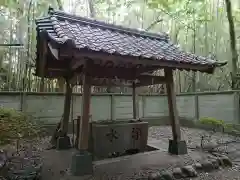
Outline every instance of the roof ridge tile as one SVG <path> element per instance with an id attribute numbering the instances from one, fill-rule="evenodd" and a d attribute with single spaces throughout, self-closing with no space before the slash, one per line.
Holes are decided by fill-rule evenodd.
<path id="1" fill-rule="evenodd" d="M 120 25 L 116 25 L 108 23 L 94 19 L 89 18 L 75 15 L 70 14 L 63 11 L 57 10 L 52 9 L 54 8 L 50 8 L 49 13 L 50 16 L 53 16 L 57 18 L 58 19 L 73 21 L 86 24 L 90 24 L 89 25 L 98 27 L 102 29 L 106 29 L 114 31 L 119 31 L 117 32 L 125 33 L 133 35 L 147 38 L 156 39 L 167 42 L 169 42 L 170 38 L 169 37 L 166 33 L 157 34 L 139 30 L 125 27 Z"/>

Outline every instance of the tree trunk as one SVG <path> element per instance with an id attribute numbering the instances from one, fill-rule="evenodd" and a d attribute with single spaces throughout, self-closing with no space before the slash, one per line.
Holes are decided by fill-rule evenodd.
<path id="1" fill-rule="evenodd" d="M 236 39 L 234 23 L 232 13 L 232 9 L 231 0 L 225 0 L 227 15 L 229 26 L 230 43 L 232 58 L 232 89 L 237 89 L 237 77 L 236 79 L 237 74 L 237 70 L 238 54 L 236 48 Z"/>
<path id="2" fill-rule="evenodd" d="M 194 22 L 193 37 L 193 52 L 195 55 L 196 51 L 196 21 L 194 16 Z M 196 92 L 196 80 L 197 76 L 196 78 L 197 75 L 195 71 L 193 72 L 192 81 L 192 92 Z"/>
<path id="3" fill-rule="evenodd" d="M 63 10 L 63 5 L 61 0 L 56 0 L 57 2 L 57 3 L 59 10 L 63 11 L 64 9 Z"/>
<path id="4" fill-rule="evenodd" d="M 91 18 L 95 18 L 96 16 L 96 14 L 94 6 L 94 0 L 88 0 L 88 3 L 90 15 Z"/>
<path id="5" fill-rule="evenodd" d="M 28 40 L 27 47 L 27 58 L 26 56 L 27 60 L 25 65 L 25 69 L 23 83 L 23 87 L 24 89 L 22 90 L 30 90 L 30 87 L 26 87 L 29 86 L 29 83 L 26 82 L 30 79 L 27 78 L 28 74 L 28 71 L 30 67 L 29 65 L 30 63 L 29 64 L 30 60 L 30 46 L 31 40 L 30 36 L 31 38 L 30 32 L 31 28 L 30 24 L 31 26 L 31 20 L 30 16 L 31 10 L 33 4 L 32 0 L 31 0 L 28 7 L 27 16 L 27 24 L 28 22 L 27 35 Z"/>

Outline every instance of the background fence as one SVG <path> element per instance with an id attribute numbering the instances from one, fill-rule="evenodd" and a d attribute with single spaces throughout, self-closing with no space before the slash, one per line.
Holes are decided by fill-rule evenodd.
<path id="1" fill-rule="evenodd" d="M 183 94 L 177 95 L 177 104 L 179 116 L 182 117 L 194 120 L 204 117 L 212 117 L 223 120 L 230 123 L 239 123 L 239 91 L 226 91 L 224 92 L 209 92 L 189 94 Z M 31 93 L 9 92 L 0 92 L 0 105 L 4 107 L 12 108 L 26 112 L 36 117 L 36 120 L 41 120 L 47 123 L 57 123 L 63 114 L 64 98 L 64 94 L 60 93 Z M 93 120 L 120 119 L 132 118 L 132 98 L 131 94 L 93 94 L 91 101 L 91 112 Z M 168 107 L 167 96 L 153 94 L 151 95 L 138 95 L 138 114 L 140 118 L 154 119 L 168 116 Z M 72 112 L 74 119 L 77 115 L 81 115 L 81 94 L 74 94 L 73 98 Z"/>

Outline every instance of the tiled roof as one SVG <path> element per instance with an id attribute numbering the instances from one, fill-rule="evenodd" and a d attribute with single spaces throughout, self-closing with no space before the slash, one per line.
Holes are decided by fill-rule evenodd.
<path id="1" fill-rule="evenodd" d="M 63 43 L 67 39 L 73 40 L 77 48 L 82 49 L 89 49 L 93 51 L 98 51 L 112 54 L 125 55 L 161 61 L 166 61 L 174 63 L 193 64 L 197 66 L 205 65 L 213 68 L 223 65 L 227 63 L 220 63 L 211 59 L 184 52 L 170 42 L 169 37 L 165 34 L 155 34 L 122 27 L 90 19 L 67 14 L 67 13 L 50 9 L 48 17 L 36 20 L 37 27 L 37 31 L 46 30 L 51 38 L 58 43 Z"/>

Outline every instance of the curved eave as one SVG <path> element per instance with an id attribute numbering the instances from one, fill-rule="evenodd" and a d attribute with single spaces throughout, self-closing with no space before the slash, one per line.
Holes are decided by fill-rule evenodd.
<path id="1" fill-rule="evenodd" d="M 65 37 L 61 38 L 57 38 L 53 36 L 46 30 L 42 30 L 39 32 L 40 38 L 42 38 L 46 40 L 46 41 L 51 43 L 51 45 L 53 45 L 55 47 L 60 47 L 65 45 L 69 46 L 70 45 L 69 42 L 74 43 L 74 41 L 70 39 Z"/>

